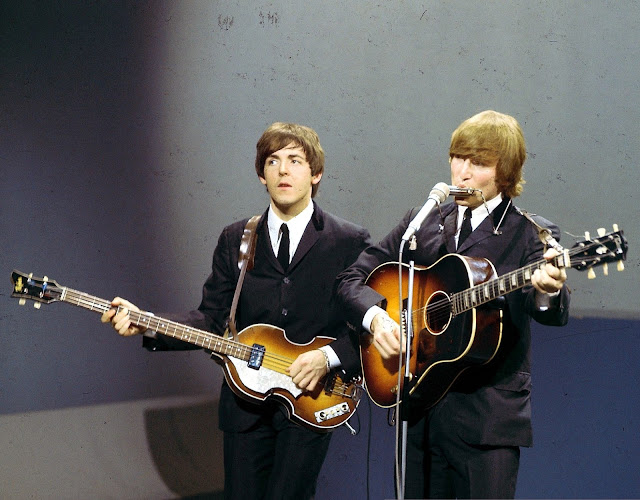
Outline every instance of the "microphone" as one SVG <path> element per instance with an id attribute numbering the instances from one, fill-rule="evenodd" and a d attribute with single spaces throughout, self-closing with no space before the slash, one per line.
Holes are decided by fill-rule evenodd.
<path id="1" fill-rule="evenodd" d="M 445 200 L 449 196 L 450 190 L 450 186 L 442 182 L 436 184 L 431 191 L 426 202 L 410 223 L 402 238 L 403 242 L 410 239 L 420 227 L 422 223 L 431 210 Z"/>

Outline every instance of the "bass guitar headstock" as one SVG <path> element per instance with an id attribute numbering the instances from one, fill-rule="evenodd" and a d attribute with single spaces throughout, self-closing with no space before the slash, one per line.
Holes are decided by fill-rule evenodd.
<path id="1" fill-rule="evenodd" d="M 27 300 L 34 300 L 34 307 L 39 308 L 42 303 L 49 303 L 60 300 L 61 288 L 56 281 L 50 280 L 46 277 L 41 278 L 35 277 L 31 274 L 27 274 L 14 270 L 11 275 L 11 282 L 13 286 L 13 290 L 11 296 L 13 298 L 18 298 L 21 305 L 25 304 Z"/>
<path id="2" fill-rule="evenodd" d="M 595 278 L 594 267 L 603 265 L 603 274 L 608 276 L 608 263 L 617 262 L 617 270 L 620 271 L 624 270 L 624 261 L 626 257 L 628 246 L 627 241 L 623 234 L 623 231 L 618 229 L 617 224 L 613 224 L 613 232 L 609 233 L 603 228 L 598 229 L 598 238 L 592 239 L 589 232 L 585 232 L 585 239 L 576 243 L 569 252 L 572 267 L 580 271 L 587 270 L 589 279 Z"/>

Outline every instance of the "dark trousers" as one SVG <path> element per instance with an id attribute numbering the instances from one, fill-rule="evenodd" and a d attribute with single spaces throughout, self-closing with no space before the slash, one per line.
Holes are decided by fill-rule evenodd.
<path id="1" fill-rule="evenodd" d="M 288 420 L 281 410 L 276 409 L 271 412 L 266 412 L 258 423 L 245 432 L 224 432 L 225 500 L 278 499 L 304 500 L 314 498 L 317 478 L 325 458 L 331 438 L 331 433 L 320 433 L 306 429 Z"/>
<path id="2" fill-rule="evenodd" d="M 446 399 L 430 410 L 427 417 L 423 417 L 409 427 L 407 434 L 407 467 L 405 491 L 405 499 L 427 498 L 514 498 L 519 464 L 520 451 L 518 447 L 474 445 L 463 441 L 459 436 L 453 424 Z"/>

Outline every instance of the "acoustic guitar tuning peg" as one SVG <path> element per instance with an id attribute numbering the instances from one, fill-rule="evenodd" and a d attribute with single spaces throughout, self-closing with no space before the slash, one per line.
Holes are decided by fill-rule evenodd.
<path id="1" fill-rule="evenodd" d="M 585 240 L 589 241 L 591 239 L 589 231 L 585 231 Z"/>
<path id="2" fill-rule="evenodd" d="M 19 305 L 24 306 L 26 303 L 26 299 L 22 298 L 20 299 L 19 300 Z"/>
<path id="3" fill-rule="evenodd" d="M 601 228 L 603 227 L 599 228 L 598 228 L 597 232 L 600 237 L 601 237 L 605 236 L 606 232 L 605 228 Z"/>
<path id="4" fill-rule="evenodd" d="M 36 309 L 40 309 L 41 307 L 41 303 L 39 302 L 34 302 L 34 308 Z"/>
<path id="5" fill-rule="evenodd" d="M 587 275 L 588 279 L 595 279 L 596 277 L 595 270 L 594 272 L 593 268 L 589 268 Z"/>
<path id="6" fill-rule="evenodd" d="M 621 272 L 622 271 L 625 269 L 624 264 L 625 263 L 621 260 L 618 260 L 617 265 L 617 271 Z M 618 224 L 615 223 L 611 226 L 613 226 L 613 230 L 614 232 L 618 232 L 619 231 L 619 227 Z"/>
<path id="7" fill-rule="evenodd" d="M 606 263 L 603 263 L 603 274 L 606 276 L 608 276 L 608 263 L 604 262 Z"/>

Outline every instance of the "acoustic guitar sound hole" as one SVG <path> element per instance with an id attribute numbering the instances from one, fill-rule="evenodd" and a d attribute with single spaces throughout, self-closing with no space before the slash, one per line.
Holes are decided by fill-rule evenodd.
<path id="1" fill-rule="evenodd" d="M 425 310 L 425 315 L 424 322 L 430 332 L 435 335 L 442 333 L 447 327 L 451 319 L 451 303 L 447 294 L 441 291 L 438 291 L 431 296 L 428 301 Z"/>

